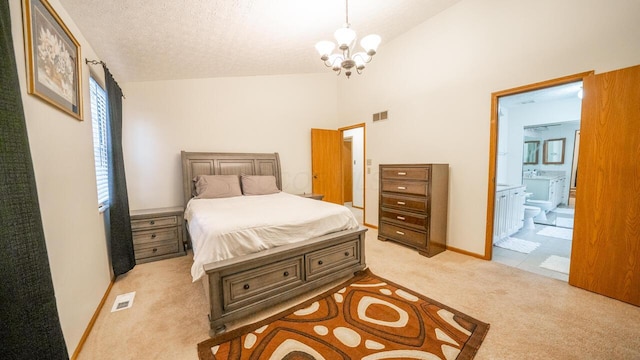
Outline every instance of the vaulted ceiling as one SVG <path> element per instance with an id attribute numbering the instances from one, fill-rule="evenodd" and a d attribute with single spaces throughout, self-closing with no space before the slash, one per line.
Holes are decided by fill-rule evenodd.
<path id="1" fill-rule="evenodd" d="M 102 61 L 106 63 L 119 82 L 239 76 L 329 72 L 321 62 L 314 46 L 319 40 L 333 40 L 333 32 L 345 24 L 345 0 L 95 0 L 59 0 Z M 376 33 L 382 37 L 379 53 L 383 52 L 386 43 L 460 0 L 350 0 L 349 5 L 349 21 L 360 38 L 371 33 Z"/>

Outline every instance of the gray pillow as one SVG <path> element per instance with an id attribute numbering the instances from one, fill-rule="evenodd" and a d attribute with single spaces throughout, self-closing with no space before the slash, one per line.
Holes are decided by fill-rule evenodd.
<path id="1" fill-rule="evenodd" d="M 223 198 L 227 197 L 240 196 L 242 195 L 238 175 L 198 175 L 192 180 L 195 182 L 196 192 L 195 198 L 200 199 Z"/>
<path id="2" fill-rule="evenodd" d="M 242 175 L 241 178 L 242 186 L 242 190 L 244 195 L 263 195 L 276 193 L 280 192 L 276 184 L 276 180 L 275 176 Z"/>

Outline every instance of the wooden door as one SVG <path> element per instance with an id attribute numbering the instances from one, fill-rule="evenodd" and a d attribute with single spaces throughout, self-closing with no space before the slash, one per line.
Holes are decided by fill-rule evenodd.
<path id="1" fill-rule="evenodd" d="M 342 153 L 343 175 L 343 186 L 344 202 L 353 202 L 353 164 L 352 147 L 352 143 L 351 139 L 348 140 L 344 139 L 343 142 Z"/>
<path id="2" fill-rule="evenodd" d="M 640 306 L 640 85 L 640 65 L 620 70 L 586 77 L 583 85 L 584 93 L 576 187 L 576 199 L 575 222 L 569 279 L 569 284 Z"/>
<path id="3" fill-rule="evenodd" d="M 335 130 L 315 129 L 311 129 L 312 174 L 312 189 L 313 193 L 324 195 L 323 201 L 331 202 L 343 205 L 342 171 L 341 152 L 342 142 L 342 132 Z"/>

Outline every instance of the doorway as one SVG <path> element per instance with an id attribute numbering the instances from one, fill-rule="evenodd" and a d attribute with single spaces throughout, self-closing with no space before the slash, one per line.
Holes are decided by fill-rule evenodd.
<path id="1" fill-rule="evenodd" d="M 490 173 L 490 188 L 487 225 L 487 242 L 485 252 L 488 259 L 528 271 L 568 282 L 572 243 L 574 210 L 569 200 L 572 168 L 578 154 L 574 152 L 575 132 L 580 128 L 583 73 L 557 80 L 526 86 L 493 94 L 492 139 Z"/>

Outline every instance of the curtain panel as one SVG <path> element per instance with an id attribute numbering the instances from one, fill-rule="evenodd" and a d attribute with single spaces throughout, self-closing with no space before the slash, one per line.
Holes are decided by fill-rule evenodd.
<path id="1" fill-rule="evenodd" d="M 105 75 L 105 82 L 108 99 L 108 112 L 109 126 L 108 130 L 109 154 L 109 192 L 110 196 L 109 205 L 109 213 L 110 251 L 113 270 L 115 276 L 126 273 L 136 265 L 133 244 L 128 199 L 122 144 L 122 100 L 123 94 L 121 89 L 106 66 L 103 64 Z"/>
<path id="2" fill-rule="evenodd" d="M 12 38 L 9 0 L 0 0 L 0 208 L 0 273 L 2 277 L 0 284 L 0 359 L 65 359 L 69 358 L 59 319 L 41 217 L 18 77 Z"/>

